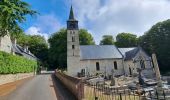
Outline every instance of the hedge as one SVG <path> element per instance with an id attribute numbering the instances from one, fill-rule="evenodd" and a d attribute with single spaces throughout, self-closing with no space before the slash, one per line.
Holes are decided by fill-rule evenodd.
<path id="1" fill-rule="evenodd" d="M 11 74 L 22 73 L 26 73 L 33 72 L 37 67 L 37 62 L 38 61 L 30 60 L 21 56 L 14 55 L 10 54 L 0 51 L 0 74 Z"/>

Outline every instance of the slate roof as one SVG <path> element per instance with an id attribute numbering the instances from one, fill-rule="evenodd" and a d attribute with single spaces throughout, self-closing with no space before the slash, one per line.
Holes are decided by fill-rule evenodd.
<path id="1" fill-rule="evenodd" d="M 13 51 L 17 54 L 23 56 L 27 58 L 30 58 L 36 60 L 38 59 L 29 51 L 27 52 L 26 53 L 22 47 L 16 44 L 17 45 L 13 44 L 12 47 L 13 45 Z"/>
<path id="2" fill-rule="evenodd" d="M 94 59 L 108 59 L 119 58 L 123 58 L 122 54 L 121 54 L 116 46 L 112 45 L 81 45 L 80 48 L 80 58 L 81 60 Z"/>
<path id="3" fill-rule="evenodd" d="M 134 47 L 132 48 L 119 48 L 120 52 L 122 53 L 125 58 L 125 60 L 129 60 L 135 57 L 137 53 L 140 49 L 139 47 Z"/>
<path id="4" fill-rule="evenodd" d="M 120 52 L 121 52 L 124 57 L 126 56 L 125 53 L 132 50 L 136 48 L 137 47 L 134 47 L 130 48 L 118 48 Z"/>

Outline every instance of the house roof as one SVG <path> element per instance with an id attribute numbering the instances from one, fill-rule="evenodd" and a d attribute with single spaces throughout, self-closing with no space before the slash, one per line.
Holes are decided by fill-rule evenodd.
<path id="1" fill-rule="evenodd" d="M 137 47 L 133 47 L 129 48 L 118 48 L 120 52 L 121 52 L 124 57 L 126 56 L 126 54 L 125 56 L 126 52 L 130 51 L 136 48 Z"/>
<path id="2" fill-rule="evenodd" d="M 135 57 L 137 53 L 140 49 L 139 47 L 134 47 L 130 48 L 119 48 L 120 51 L 125 58 L 125 60 L 129 60 Z"/>
<path id="3" fill-rule="evenodd" d="M 119 58 L 123 58 L 121 53 L 119 51 L 117 47 L 113 45 L 81 45 L 80 48 L 80 58 L 81 60 L 94 59 L 108 59 Z"/>
<path id="4" fill-rule="evenodd" d="M 13 45 L 13 49 L 15 53 L 26 57 L 27 58 L 37 59 L 30 51 L 26 52 L 24 50 L 21 46 L 16 44 L 17 45 L 13 44 L 12 47 Z"/>

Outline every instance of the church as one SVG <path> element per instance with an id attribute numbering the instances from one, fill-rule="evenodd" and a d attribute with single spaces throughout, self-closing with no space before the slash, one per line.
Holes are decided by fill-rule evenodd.
<path id="1" fill-rule="evenodd" d="M 67 22 L 67 74 L 75 77 L 84 74 L 84 76 L 94 76 L 92 75 L 102 74 L 106 76 L 109 76 L 113 74 L 116 76 L 125 75 L 133 75 L 138 74 L 138 69 L 142 69 L 143 70 L 147 73 L 149 73 L 153 71 L 151 57 L 146 54 L 144 50 L 140 47 L 124 48 L 118 48 L 114 45 L 80 45 L 79 42 L 79 33 L 78 21 L 75 19 L 72 7 L 71 6 L 69 18 Z"/>

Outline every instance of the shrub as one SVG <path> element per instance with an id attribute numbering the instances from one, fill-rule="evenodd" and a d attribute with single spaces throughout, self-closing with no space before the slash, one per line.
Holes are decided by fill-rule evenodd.
<path id="1" fill-rule="evenodd" d="M 32 72 L 37 69 L 37 61 L 31 60 L 28 59 L 21 56 L 13 55 L 0 51 L 0 74 L 10 74 L 23 73 L 27 73 Z"/>

